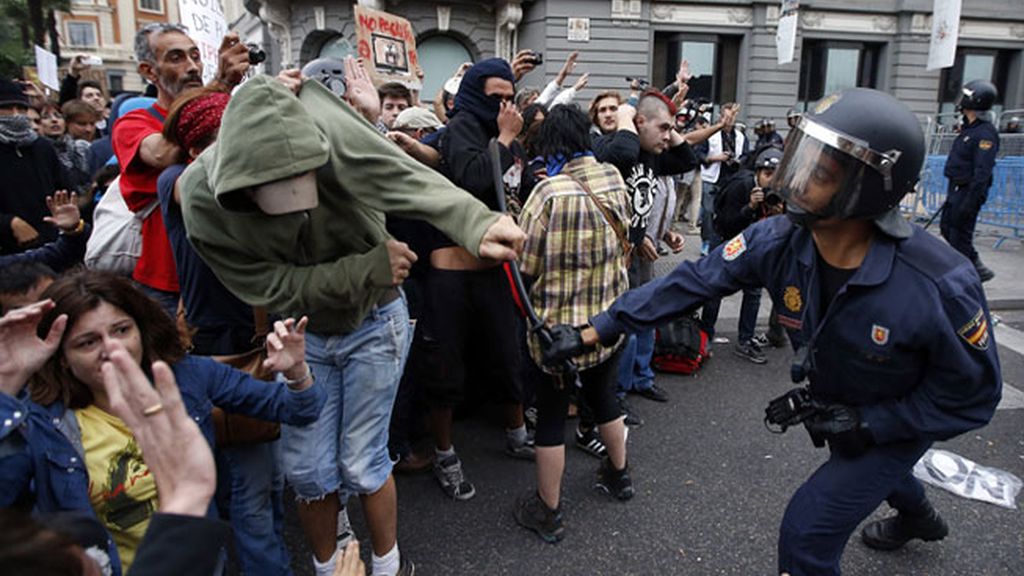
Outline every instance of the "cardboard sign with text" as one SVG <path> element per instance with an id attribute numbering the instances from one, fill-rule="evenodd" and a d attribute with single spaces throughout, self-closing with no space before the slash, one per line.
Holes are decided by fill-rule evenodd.
<path id="1" fill-rule="evenodd" d="M 398 82 L 414 90 L 418 90 L 422 87 L 417 75 L 420 70 L 416 48 L 415 35 L 409 22 L 405 19 L 398 16 L 359 5 L 355 5 L 354 10 L 358 51 L 375 86 L 390 82 Z"/>

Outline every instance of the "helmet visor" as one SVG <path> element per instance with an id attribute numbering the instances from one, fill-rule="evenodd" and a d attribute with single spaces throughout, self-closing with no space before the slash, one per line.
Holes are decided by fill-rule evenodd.
<path id="1" fill-rule="evenodd" d="M 781 193 L 786 202 L 805 212 L 821 218 L 848 218 L 854 215 L 863 191 L 864 176 L 870 171 L 878 174 L 884 187 L 892 189 L 891 169 L 900 154 L 895 150 L 882 155 L 872 150 L 864 143 L 804 117 L 790 134 L 786 144 L 786 152 L 773 179 L 773 187 Z"/>

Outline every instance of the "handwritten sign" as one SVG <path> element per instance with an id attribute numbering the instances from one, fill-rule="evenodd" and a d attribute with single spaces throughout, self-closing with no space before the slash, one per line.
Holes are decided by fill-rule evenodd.
<path id="1" fill-rule="evenodd" d="M 203 83 L 208 83 L 216 76 L 219 62 L 218 56 L 219 48 L 224 36 L 228 30 L 221 4 L 219 0 L 179 0 L 180 22 L 189 29 L 189 35 L 199 48 L 203 67 Z"/>
<path id="2" fill-rule="evenodd" d="M 415 35 L 409 22 L 405 19 L 389 13 L 371 9 L 361 5 L 355 5 L 356 35 L 358 55 L 362 58 L 376 87 L 388 82 L 398 82 L 414 90 L 420 90 L 421 84 L 417 75 L 420 70 L 416 48 Z"/>

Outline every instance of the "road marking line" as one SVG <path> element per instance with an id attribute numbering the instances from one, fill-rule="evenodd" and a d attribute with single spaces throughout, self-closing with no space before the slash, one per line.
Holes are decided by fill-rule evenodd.
<path id="1" fill-rule="evenodd" d="M 1010 349 L 1019 354 L 1024 355 L 1024 332 L 1019 331 L 1003 323 L 999 323 L 995 328 L 997 344 Z"/>
<path id="2" fill-rule="evenodd" d="M 1023 392 L 1012 386 L 1009 383 L 1003 382 L 1002 398 L 996 409 L 999 410 L 1024 409 L 1024 392 Z"/>

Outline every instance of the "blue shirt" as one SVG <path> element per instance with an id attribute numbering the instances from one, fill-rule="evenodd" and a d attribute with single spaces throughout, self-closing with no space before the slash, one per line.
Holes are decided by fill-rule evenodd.
<path id="1" fill-rule="evenodd" d="M 0 507 L 8 507 L 17 502 L 34 502 L 34 510 L 39 513 L 75 510 L 95 515 L 89 499 L 89 481 L 78 424 L 73 411 L 67 410 L 60 401 L 44 407 L 27 399 L 0 393 Z M 187 356 L 172 367 L 187 412 L 197 423 L 210 445 L 215 444 L 211 411 L 214 404 L 230 412 L 301 426 L 317 421 L 326 396 L 318 382 L 300 392 L 291 391 L 284 384 L 260 381 L 247 374 L 205 357 Z M 120 573 L 119 557 L 112 541 L 107 542 L 116 575 Z"/>
<path id="2" fill-rule="evenodd" d="M 1001 373 L 985 295 L 971 262 L 916 225 L 911 236 L 903 241 L 878 233 L 861 265 L 823 313 L 819 304 L 821 287 L 812 233 L 784 218 L 771 218 L 754 224 L 701 260 L 683 263 L 668 275 L 623 295 L 606 311 L 590 320 L 603 342 L 613 341 L 622 330 L 632 332 L 658 326 L 707 300 L 722 297 L 748 287 L 766 287 L 796 350 L 806 349 L 811 393 L 821 401 L 859 406 L 862 418 L 878 444 L 915 440 L 944 440 L 987 424 L 1001 396 Z"/>
<path id="3" fill-rule="evenodd" d="M 218 327 L 230 327 L 237 330 L 247 329 L 250 334 L 254 331 L 253 309 L 228 291 L 196 252 L 187 237 L 180 206 L 173 199 L 174 185 L 187 165 L 177 164 L 165 169 L 158 178 L 157 191 L 164 223 L 170 242 L 177 270 L 180 290 L 189 325 L 199 328 Z"/>
<path id="4" fill-rule="evenodd" d="M 997 129 L 989 122 L 976 117 L 974 122 L 965 125 L 951 147 L 944 170 L 944 175 L 955 185 L 966 186 L 972 195 L 986 195 L 992 179 L 992 173 L 999 147 L 999 139 Z"/>

